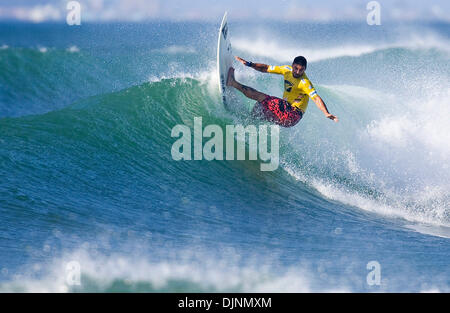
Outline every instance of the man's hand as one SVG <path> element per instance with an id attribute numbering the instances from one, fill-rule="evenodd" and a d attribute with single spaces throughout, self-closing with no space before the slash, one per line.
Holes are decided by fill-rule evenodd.
<path id="1" fill-rule="evenodd" d="M 337 122 L 339 121 L 337 116 L 335 116 L 333 115 L 329 113 L 325 116 L 328 118 L 336 122 Z"/>
<path id="2" fill-rule="evenodd" d="M 244 65 L 252 68 L 260 72 L 267 73 L 269 66 L 265 64 L 259 63 L 253 63 L 249 61 L 247 61 L 237 56 L 235 56 L 235 59 L 240 62 Z"/>
<path id="3" fill-rule="evenodd" d="M 244 65 L 247 65 L 249 62 L 237 56 L 235 56 L 235 59 L 240 62 Z"/>
<path id="4" fill-rule="evenodd" d="M 325 114 L 326 117 L 336 122 L 338 122 L 338 117 L 331 114 L 330 114 L 327 108 L 327 107 L 322 99 L 318 94 L 317 96 L 313 97 L 313 100 L 321 111 Z"/>

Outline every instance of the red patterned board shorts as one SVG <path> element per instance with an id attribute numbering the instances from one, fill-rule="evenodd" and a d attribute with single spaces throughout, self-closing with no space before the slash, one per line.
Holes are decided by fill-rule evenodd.
<path id="1" fill-rule="evenodd" d="M 299 122 L 303 115 L 301 111 L 294 108 L 285 100 L 275 97 L 271 96 L 267 96 L 262 102 L 256 103 L 252 113 L 256 117 L 261 118 L 279 125 L 285 127 L 291 127 L 295 125 Z"/>

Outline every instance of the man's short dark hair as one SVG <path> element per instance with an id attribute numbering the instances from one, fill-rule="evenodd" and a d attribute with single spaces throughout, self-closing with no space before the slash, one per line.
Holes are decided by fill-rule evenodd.
<path id="1" fill-rule="evenodd" d="M 294 59 L 293 64 L 298 64 L 304 67 L 305 69 L 307 66 L 307 61 L 305 57 L 301 56 L 298 56 Z"/>

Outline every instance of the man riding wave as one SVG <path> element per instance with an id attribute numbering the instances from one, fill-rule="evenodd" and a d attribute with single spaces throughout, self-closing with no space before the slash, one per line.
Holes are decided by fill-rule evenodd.
<path id="1" fill-rule="evenodd" d="M 236 60 L 247 66 L 264 73 L 270 73 L 284 75 L 284 90 L 283 99 L 271 96 L 258 91 L 252 88 L 241 84 L 235 80 L 234 73 L 234 68 L 230 68 L 227 80 L 227 86 L 233 87 L 242 92 L 245 96 L 258 102 L 254 107 L 252 113 L 256 117 L 264 119 L 284 127 L 291 127 L 297 124 L 303 116 L 307 108 L 309 99 L 311 97 L 320 110 L 331 120 L 338 122 L 337 116 L 330 114 L 324 102 L 318 94 L 309 80 L 305 73 L 307 65 L 307 61 L 302 55 L 295 58 L 291 66 L 287 65 L 283 66 L 271 66 L 259 63 L 253 63 L 236 56 Z"/>

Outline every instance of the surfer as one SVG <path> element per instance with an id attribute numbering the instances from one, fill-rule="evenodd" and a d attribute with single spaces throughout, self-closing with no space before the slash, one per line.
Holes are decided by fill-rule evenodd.
<path id="1" fill-rule="evenodd" d="M 305 57 L 301 56 L 296 57 L 291 66 L 271 66 L 259 63 L 253 63 L 236 56 L 236 60 L 247 66 L 264 73 L 270 73 L 284 75 L 284 90 L 283 99 L 271 96 L 258 91 L 253 88 L 243 85 L 236 81 L 234 75 L 234 68 L 230 67 L 227 80 L 227 86 L 232 86 L 241 92 L 247 97 L 257 101 L 253 109 L 252 113 L 254 117 L 264 119 L 284 127 L 291 127 L 297 124 L 303 116 L 307 108 L 309 99 L 311 97 L 320 110 L 324 113 L 326 117 L 338 123 L 337 116 L 330 114 L 324 102 L 317 93 L 312 84 L 305 73 L 307 66 L 307 61 Z"/>

